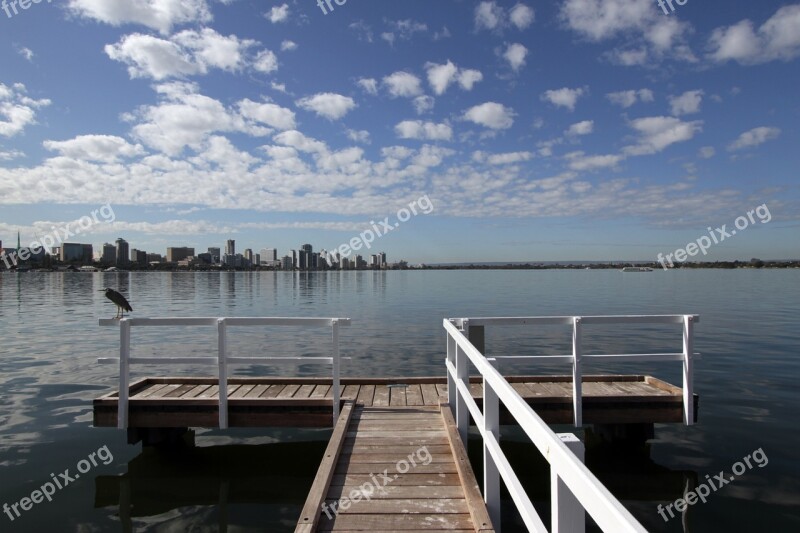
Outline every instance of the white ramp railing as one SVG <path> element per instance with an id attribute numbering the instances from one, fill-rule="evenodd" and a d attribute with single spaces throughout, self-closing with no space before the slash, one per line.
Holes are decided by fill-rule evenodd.
<path id="1" fill-rule="evenodd" d="M 582 427 L 582 361 L 607 360 L 621 362 L 642 362 L 681 361 L 683 366 L 683 399 L 684 423 L 692 426 L 695 422 L 695 416 L 693 386 L 693 359 L 700 359 L 700 354 L 694 352 L 694 325 L 699 322 L 699 315 L 610 315 L 608 316 L 564 316 L 542 317 L 488 317 L 452 319 L 453 324 L 461 328 L 470 339 L 478 329 L 480 338 L 484 338 L 483 327 L 489 326 L 567 326 L 572 328 L 572 353 L 564 355 L 530 355 L 508 356 L 491 355 L 492 360 L 513 362 L 532 361 L 538 363 L 571 363 L 573 382 L 573 404 L 574 426 Z M 599 354 L 583 354 L 582 339 L 584 326 L 613 324 L 639 325 L 643 324 L 674 325 L 682 325 L 682 348 L 681 352 L 663 353 Z"/>
<path id="2" fill-rule="evenodd" d="M 331 364 L 332 370 L 333 425 L 338 417 L 341 391 L 340 380 L 341 359 L 339 349 L 339 326 L 350 326 L 350 318 L 342 318 L 226 317 L 198 318 L 141 318 L 99 319 L 99 326 L 120 326 L 120 357 L 98 358 L 99 363 L 119 365 L 118 429 L 128 428 L 130 373 L 130 366 L 136 364 L 201 365 L 216 365 L 219 385 L 219 429 L 228 428 L 228 366 L 235 364 L 263 365 L 293 363 Z M 330 357 L 310 357 L 306 356 L 290 357 L 233 357 L 228 354 L 227 327 L 274 327 L 289 326 L 309 328 L 316 327 L 330 327 L 332 331 L 332 353 Z M 215 356 L 199 357 L 131 357 L 131 327 L 208 327 L 217 329 L 217 352 Z"/>
<path id="3" fill-rule="evenodd" d="M 603 531 L 616 533 L 631 532 L 643 533 L 647 531 L 587 468 L 570 448 L 574 446 L 580 451 L 580 442 L 572 435 L 556 435 L 483 355 L 450 319 L 443 322 L 447 335 L 447 359 L 448 399 L 457 422 L 462 440 L 466 443 L 470 415 L 474 420 L 483 440 L 484 480 L 484 498 L 496 531 L 500 531 L 500 478 L 504 482 L 528 530 L 539 533 L 550 532 L 540 518 L 500 446 L 499 406 L 501 402 L 551 466 L 552 533 L 583 533 L 585 529 L 585 510 Z M 483 413 L 478 407 L 469 389 L 470 362 L 483 379 Z"/>

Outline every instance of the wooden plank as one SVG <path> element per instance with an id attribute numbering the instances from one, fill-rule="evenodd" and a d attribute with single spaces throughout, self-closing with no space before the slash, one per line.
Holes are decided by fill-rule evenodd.
<path id="1" fill-rule="evenodd" d="M 376 385 L 372 406 L 389 406 L 390 392 L 388 385 Z"/>
<path id="2" fill-rule="evenodd" d="M 442 402 L 441 410 L 452 451 L 466 499 L 475 531 L 489 532 L 494 530 L 487 510 L 464 445 L 461 440 L 459 433 L 448 404 Z"/>
<path id="3" fill-rule="evenodd" d="M 360 474 L 373 474 L 378 475 L 382 472 L 388 470 L 390 476 L 399 475 L 391 472 L 397 472 L 397 466 L 400 461 L 406 461 L 409 465 L 410 471 L 417 475 L 424 474 L 453 474 L 457 473 L 456 465 L 452 462 L 432 463 L 426 465 L 419 463 L 415 466 L 411 465 L 407 459 L 408 455 L 395 457 L 393 461 L 377 463 L 368 463 L 354 462 L 338 465 L 335 470 L 335 474 L 339 475 Z"/>
<path id="4" fill-rule="evenodd" d="M 211 385 L 195 385 L 194 388 L 185 394 L 184 394 L 183 398 L 189 399 L 192 398 L 196 398 L 211 387 Z"/>
<path id="5" fill-rule="evenodd" d="M 436 384 L 421 384 L 420 386 L 423 397 L 423 401 L 424 405 L 431 406 L 438 406 L 439 400 L 439 394 L 436 388 Z"/>
<path id="6" fill-rule="evenodd" d="M 439 397 L 442 398 L 447 398 L 448 393 L 447 392 L 447 387 L 446 382 L 442 383 L 437 383 L 436 385 L 436 389 Z"/>
<path id="7" fill-rule="evenodd" d="M 256 386 L 252 384 L 247 384 L 245 385 L 241 385 L 236 388 L 236 390 L 228 395 L 229 399 L 243 398 Z"/>
<path id="8" fill-rule="evenodd" d="M 407 453 L 410 448 L 409 446 L 395 446 L 387 445 L 383 446 L 377 445 L 355 445 L 346 443 L 343 447 L 342 454 L 362 455 L 367 454 L 398 454 Z M 439 455 L 443 454 L 449 457 L 450 451 L 449 444 L 444 445 L 427 445 L 426 447 L 431 455 L 435 458 Z"/>
<path id="9" fill-rule="evenodd" d="M 410 384 L 406 392 L 406 398 L 408 406 L 419 406 L 424 405 L 423 397 L 420 384 Z"/>
<path id="10" fill-rule="evenodd" d="M 390 406 L 407 406 L 407 395 L 405 387 L 390 387 Z"/>
<path id="11" fill-rule="evenodd" d="M 355 400 L 358 398 L 358 394 L 360 389 L 360 385 L 345 385 L 342 391 L 341 398 L 344 400 Z"/>
<path id="12" fill-rule="evenodd" d="M 417 498 L 397 499 L 380 499 L 374 502 L 363 499 L 363 493 L 359 493 L 359 488 L 352 499 L 348 493 L 343 496 L 352 503 L 346 509 L 340 508 L 338 499 L 331 498 L 326 501 L 329 507 L 336 510 L 339 516 L 350 514 L 380 514 L 388 515 L 399 514 L 469 514 L 465 499 L 461 498 L 431 498 L 421 499 Z"/>
<path id="13" fill-rule="evenodd" d="M 253 387 L 253 389 L 244 396 L 247 398 L 258 398 L 271 386 L 266 384 L 261 384 Z"/>
<path id="14" fill-rule="evenodd" d="M 357 404 L 362 404 L 365 406 L 372 406 L 373 404 L 375 390 L 376 386 L 371 384 L 361 385 L 357 400 Z"/>
<path id="15" fill-rule="evenodd" d="M 277 384 L 269 385 L 269 388 L 261 394 L 260 398 L 275 398 L 279 397 L 280 393 L 289 385 Z"/>
<path id="16" fill-rule="evenodd" d="M 137 398 L 144 398 L 148 397 L 166 387 L 169 384 L 161 383 L 162 384 L 156 383 L 158 384 L 151 385 L 141 390 L 136 394 L 130 396 L 130 399 Z"/>
<path id="17" fill-rule="evenodd" d="M 472 522 L 469 514 L 422 514 L 341 514 L 330 519 L 325 516 L 320 520 L 319 531 L 341 531 L 345 530 L 366 531 L 371 531 L 375 529 L 383 529 L 391 531 L 418 531 L 464 529 L 472 529 Z"/>
<path id="18" fill-rule="evenodd" d="M 327 447 L 302 511 L 295 531 L 314 531 L 320 522 L 321 507 L 334 475 L 333 473 L 344 441 L 344 436 L 348 428 L 354 404 L 350 402 L 346 402 L 341 412 Z"/>
<path id="19" fill-rule="evenodd" d="M 461 486 L 460 479 L 457 474 L 409 474 L 399 474 L 397 479 L 393 478 L 391 486 Z M 350 474 L 346 475 L 335 475 L 330 485 L 341 486 L 363 485 L 368 482 L 372 483 L 372 477 L 368 474 Z"/>
<path id="20" fill-rule="evenodd" d="M 328 385 L 316 385 L 312 393 L 310 394 L 310 398 L 325 398 L 328 394 L 332 387 Z"/>
<path id="21" fill-rule="evenodd" d="M 218 398 L 219 394 L 219 386 L 216 384 L 209 386 L 206 390 L 199 394 L 196 398 L 200 399 L 209 398 Z"/>
<path id="22" fill-rule="evenodd" d="M 148 396 L 147 399 L 153 399 L 169 397 L 167 395 L 173 391 L 181 387 L 182 384 L 177 383 L 173 383 L 165 386 L 154 393 Z"/>
<path id="23" fill-rule="evenodd" d="M 296 393 L 294 394 L 293 398 L 309 398 L 314 389 L 317 385 L 310 384 L 306 384 L 300 386 Z"/>
<path id="24" fill-rule="evenodd" d="M 463 489 L 459 485 L 441 486 L 408 486 L 391 484 L 373 492 L 371 499 L 411 499 L 415 498 L 426 499 L 444 498 L 463 499 L 464 495 Z M 361 490 L 361 486 L 356 485 L 338 486 L 332 485 L 328 492 L 328 498 L 337 499 L 344 495 L 350 497 L 350 493 L 354 490 Z"/>
<path id="25" fill-rule="evenodd" d="M 300 385 L 296 384 L 290 384 L 285 386 L 283 390 L 278 394 L 277 398 L 289 398 L 293 397 L 300 387 Z"/>

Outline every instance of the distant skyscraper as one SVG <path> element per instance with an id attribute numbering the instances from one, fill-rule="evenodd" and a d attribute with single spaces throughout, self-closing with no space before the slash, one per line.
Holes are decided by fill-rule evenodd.
<path id="1" fill-rule="evenodd" d="M 381 252 L 379 255 L 379 260 L 381 268 L 385 267 L 387 264 L 386 254 L 385 252 Z"/>
<path id="2" fill-rule="evenodd" d="M 218 247 L 209 247 L 207 252 L 211 255 L 212 259 L 212 263 L 217 264 L 221 263 L 221 249 Z"/>
<path id="3" fill-rule="evenodd" d="M 119 238 L 115 241 L 116 247 L 116 266 L 121 266 L 123 267 L 127 265 L 129 254 L 129 246 L 128 242 L 121 238 Z"/>
<path id="4" fill-rule="evenodd" d="M 227 240 L 225 250 L 225 254 L 228 255 L 234 255 L 236 254 L 235 247 L 235 240 Z"/>
<path id="5" fill-rule="evenodd" d="M 195 252 L 194 248 L 182 247 L 171 247 L 167 249 L 167 262 L 176 262 L 188 259 L 187 258 L 195 256 Z"/>
<path id="6" fill-rule="evenodd" d="M 254 258 L 252 249 L 248 248 L 244 250 L 244 258 L 248 261 L 252 262 Z"/>
<path id="7" fill-rule="evenodd" d="M 110 266 L 116 264 L 116 246 L 113 244 L 105 243 L 102 248 L 101 262 L 105 265 Z"/>

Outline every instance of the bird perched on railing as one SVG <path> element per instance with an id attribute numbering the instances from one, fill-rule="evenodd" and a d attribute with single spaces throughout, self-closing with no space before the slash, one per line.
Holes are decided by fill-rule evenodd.
<path id="1" fill-rule="evenodd" d="M 112 301 L 117 307 L 117 314 L 114 318 L 122 318 L 125 311 L 132 312 L 132 308 L 127 300 L 123 295 L 116 291 L 110 288 L 103 289 L 99 292 L 105 292 L 105 297 Z"/>

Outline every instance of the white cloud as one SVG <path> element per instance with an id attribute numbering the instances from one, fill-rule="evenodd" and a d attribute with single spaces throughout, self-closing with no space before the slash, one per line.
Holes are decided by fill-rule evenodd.
<path id="1" fill-rule="evenodd" d="M 253 67 L 256 71 L 264 73 L 269 73 L 278 69 L 278 61 L 276 55 L 271 51 L 266 49 L 259 52 L 255 58 L 253 63 Z"/>
<path id="2" fill-rule="evenodd" d="M 288 4 L 284 3 L 283 5 L 277 6 L 272 7 L 265 15 L 268 20 L 274 24 L 286 21 L 289 16 L 289 8 Z"/>
<path id="3" fill-rule="evenodd" d="M 333 120 L 337 120 L 343 117 L 357 105 L 352 98 L 333 93 L 318 93 L 318 94 L 300 99 L 295 103 L 299 107 L 314 112 L 318 115 Z"/>
<path id="4" fill-rule="evenodd" d="M 357 83 L 363 90 L 372 95 L 376 95 L 378 91 L 378 84 L 376 80 L 372 78 L 362 78 L 357 81 Z"/>
<path id="5" fill-rule="evenodd" d="M 451 140 L 453 132 L 451 127 L 445 123 L 438 124 L 431 122 L 415 121 L 407 120 L 399 123 L 395 126 L 395 133 L 401 138 L 407 139 L 428 140 Z"/>
<path id="6" fill-rule="evenodd" d="M 781 129 L 774 127 L 757 127 L 741 134 L 736 140 L 729 145 L 727 149 L 730 151 L 735 151 L 757 146 L 779 137 L 781 133 Z"/>
<path id="7" fill-rule="evenodd" d="M 631 90 L 609 93 L 606 96 L 611 103 L 627 108 L 632 106 L 639 101 L 644 102 L 651 102 L 655 99 L 652 91 L 648 89 L 641 89 L 639 90 Z"/>
<path id="8" fill-rule="evenodd" d="M 19 46 L 15 46 L 17 53 L 23 57 L 28 61 L 32 61 L 35 54 L 32 50 L 26 47 Z"/>
<path id="9" fill-rule="evenodd" d="M 756 31 L 751 20 L 743 20 L 732 26 L 718 28 L 713 31 L 708 44 L 710 50 L 709 58 L 717 62 L 726 62 L 732 60 L 746 65 L 763 63 L 775 60 L 789 61 L 800 55 L 800 3 L 782 7 Z"/>
<path id="10" fill-rule="evenodd" d="M 534 155 L 528 151 L 519 151 L 517 152 L 494 154 L 489 155 L 486 159 L 487 162 L 492 165 L 501 165 L 514 164 L 530 160 Z"/>
<path id="11" fill-rule="evenodd" d="M 588 156 L 579 151 L 566 154 L 565 157 L 569 162 L 569 169 L 576 171 L 590 171 L 617 166 L 624 158 L 623 156 L 610 154 L 606 155 L 596 155 Z"/>
<path id="12" fill-rule="evenodd" d="M 528 53 L 528 49 L 524 45 L 517 43 L 509 45 L 503 56 L 508 62 L 511 67 L 514 71 L 519 71 L 520 68 L 525 65 L 525 59 Z"/>
<path id="13" fill-rule="evenodd" d="M 412 102 L 415 109 L 416 113 L 420 115 L 432 110 L 435 104 L 435 99 L 427 95 L 420 95 L 422 96 L 415 97 Z"/>
<path id="14" fill-rule="evenodd" d="M 23 131 L 27 126 L 36 123 L 36 110 L 50 105 L 51 101 L 47 99 L 36 100 L 28 97 L 25 85 L 17 82 L 10 87 L 0 82 L 0 136 L 12 137 Z"/>
<path id="15" fill-rule="evenodd" d="M 292 51 L 297 49 L 298 47 L 297 43 L 293 41 L 289 40 L 284 40 L 281 44 L 281 50 L 284 51 Z"/>
<path id="16" fill-rule="evenodd" d="M 595 42 L 609 40 L 619 37 L 625 37 L 627 49 L 615 48 L 607 55 L 612 61 L 625 65 L 642 65 L 649 61 L 655 61 L 664 56 L 670 56 L 676 59 L 691 62 L 696 60 L 684 41 L 691 28 L 688 23 L 682 22 L 676 18 L 665 17 L 655 2 L 643 2 L 639 0 L 565 0 L 561 7 L 560 16 L 570 29 Z"/>
<path id="17" fill-rule="evenodd" d="M 547 101 L 558 107 L 564 107 L 573 112 L 578 99 L 585 93 L 583 88 L 572 89 L 565 87 L 560 89 L 546 91 L 541 97 L 542 100 Z"/>
<path id="18" fill-rule="evenodd" d="M 684 122 L 674 117 L 656 116 L 642 118 L 631 121 L 630 126 L 640 134 L 639 142 L 635 145 L 625 147 L 624 152 L 629 155 L 646 155 L 658 153 L 675 143 L 687 141 L 693 138 L 696 133 L 702 130 L 702 121 Z"/>
<path id="19" fill-rule="evenodd" d="M 427 72 L 428 81 L 433 90 L 436 95 L 441 95 L 446 91 L 450 83 L 454 81 L 458 72 L 458 68 L 449 60 L 444 64 L 427 63 L 425 67 Z"/>
<path id="20" fill-rule="evenodd" d="M 158 81 L 166 78 L 205 74 L 211 69 L 215 68 L 231 72 L 243 69 L 248 64 L 247 51 L 258 43 L 252 40 L 241 40 L 234 35 L 226 37 L 209 28 L 205 28 L 199 31 L 185 30 L 167 39 L 136 33 L 124 36 L 118 43 L 105 46 L 104 50 L 110 58 L 128 65 L 128 71 L 131 78 L 148 77 Z M 272 55 L 273 69 L 278 67 L 273 53 L 265 50 L 255 58 L 255 69 L 265 71 L 260 66 L 263 54 Z"/>
<path id="21" fill-rule="evenodd" d="M 465 112 L 463 118 L 477 124 L 494 130 L 507 129 L 513 125 L 513 118 L 515 114 L 513 110 L 501 104 L 493 102 L 489 102 L 472 107 Z"/>
<path id="22" fill-rule="evenodd" d="M 213 18 L 206 0 L 69 0 L 67 8 L 72 14 L 116 26 L 130 23 L 143 25 L 166 35 L 170 32 L 173 26 L 184 24 L 201 23 L 209 23 Z"/>
<path id="23" fill-rule="evenodd" d="M 678 116 L 700 112 L 700 107 L 704 91 L 702 90 L 694 90 L 692 91 L 688 91 L 679 96 L 670 96 L 668 97 L 671 107 L 671 115 Z"/>
<path id="24" fill-rule="evenodd" d="M 420 79 L 416 76 L 407 72 L 399 71 L 383 78 L 383 82 L 387 87 L 392 97 L 414 97 L 422 94 Z"/>
<path id="25" fill-rule="evenodd" d="M 518 3 L 511 9 L 509 14 L 511 23 L 519 29 L 525 29 L 531 25 L 536 17 L 533 9 L 526 5 Z"/>
<path id="26" fill-rule="evenodd" d="M 467 69 L 465 70 L 461 70 L 458 78 L 459 84 L 463 89 L 468 91 L 472 90 L 474 84 L 479 82 L 483 80 L 483 76 L 481 72 L 477 70 L 471 69 Z"/>
<path id="27" fill-rule="evenodd" d="M 296 128 L 295 113 L 288 109 L 272 103 L 259 103 L 247 99 L 238 102 L 240 113 L 244 118 L 260 123 L 279 130 L 287 130 Z"/>
<path id="28" fill-rule="evenodd" d="M 347 138 L 354 142 L 358 142 L 364 144 L 371 144 L 371 137 L 369 131 L 365 130 L 355 130 L 350 129 L 346 130 Z"/>
<path id="29" fill-rule="evenodd" d="M 475 8 L 474 19 L 476 29 L 483 29 L 494 30 L 503 26 L 505 17 L 505 14 L 501 7 L 494 1 L 483 1 Z"/>
<path id="30" fill-rule="evenodd" d="M 713 157 L 716 153 L 716 151 L 714 147 L 708 146 L 706 146 L 701 148 L 699 152 L 699 156 L 704 159 L 709 159 Z"/>
<path id="31" fill-rule="evenodd" d="M 387 22 L 393 31 L 386 34 L 391 35 L 391 38 L 386 38 L 385 40 L 390 41 L 390 45 L 394 43 L 395 37 L 402 40 L 408 40 L 412 39 L 415 33 L 419 33 L 426 32 L 428 29 L 427 25 L 423 23 L 409 19 L 403 19 L 405 20 L 389 21 Z"/>
<path id="32" fill-rule="evenodd" d="M 57 141 L 47 140 L 42 143 L 46 149 L 59 152 L 62 156 L 76 159 L 105 162 L 109 163 L 118 161 L 120 157 L 128 158 L 144 154 L 143 148 L 140 144 L 133 145 L 121 137 L 106 135 L 82 135 L 66 141 Z"/>
<path id="33" fill-rule="evenodd" d="M 576 136 L 587 135 L 593 132 L 594 121 L 589 120 L 585 120 L 571 125 L 566 132 L 566 135 L 572 136 Z"/>

